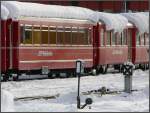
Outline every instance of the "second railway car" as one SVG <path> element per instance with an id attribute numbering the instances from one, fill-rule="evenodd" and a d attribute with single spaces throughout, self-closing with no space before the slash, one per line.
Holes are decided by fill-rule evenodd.
<path id="1" fill-rule="evenodd" d="M 105 13 L 99 12 L 98 14 L 99 18 L 99 22 L 98 22 L 97 26 L 94 27 L 95 35 L 94 41 L 95 51 L 95 56 L 96 56 L 94 60 L 95 60 L 97 73 L 106 73 L 108 68 L 108 67 L 112 66 L 116 69 L 120 70 L 123 63 L 128 61 L 128 53 L 127 38 L 128 30 L 127 32 L 128 24 L 128 20 L 124 17 L 122 15 L 116 14 Z"/>
<path id="2" fill-rule="evenodd" d="M 140 68 L 144 70 L 149 68 L 149 13 L 147 12 L 139 12 L 137 13 L 122 13 L 122 15 L 126 17 L 132 24 L 132 26 L 127 30 L 129 30 L 131 35 L 128 36 L 129 53 L 128 53 L 130 56 L 131 62 L 136 65 L 137 68 Z"/>

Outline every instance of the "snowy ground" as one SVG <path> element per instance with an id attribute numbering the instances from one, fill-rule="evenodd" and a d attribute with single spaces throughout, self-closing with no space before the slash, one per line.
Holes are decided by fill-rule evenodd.
<path id="1" fill-rule="evenodd" d="M 85 98 L 90 97 L 93 99 L 93 103 L 90 110 L 88 106 L 83 109 L 79 111 L 76 107 L 77 85 L 77 78 L 50 79 L 38 80 L 33 80 L 14 82 L 6 82 L 1 83 L 1 89 L 4 89 L 12 93 L 15 98 L 27 97 L 36 96 L 51 96 L 59 94 L 59 95 L 60 96 L 55 99 L 50 99 L 44 100 L 46 99 L 26 100 L 19 100 L 14 102 L 14 107 L 15 111 L 26 112 L 32 112 L 30 111 L 39 112 L 52 112 L 56 111 L 58 112 L 71 111 L 75 112 L 80 111 L 87 112 L 103 112 L 107 111 L 107 112 L 111 111 L 116 112 L 131 112 L 135 111 L 139 112 L 144 111 L 149 111 L 149 70 L 147 71 L 136 70 L 133 75 L 133 89 L 137 89 L 139 91 L 135 91 L 131 93 L 133 94 L 128 94 L 123 92 L 120 94 L 103 95 L 102 97 L 98 95 L 94 95 L 94 94 L 86 96 L 81 94 L 81 99 L 82 103 L 80 104 L 84 104 Z M 112 90 L 123 90 L 124 88 L 124 76 L 121 74 L 105 74 L 107 75 L 91 76 L 81 77 L 81 92 L 97 89 L 101 88 L 103 86 Z"/>

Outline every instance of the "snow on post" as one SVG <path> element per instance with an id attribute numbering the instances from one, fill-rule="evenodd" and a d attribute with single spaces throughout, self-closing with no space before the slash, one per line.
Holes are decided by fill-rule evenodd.
<path id="1" fill-rule="evenodd" d="M 1 5 L 1 18 L 2 20 L 6 20 L 8 18 L 9 12 L 7 8 L 5 6 Z"/>
<path id="2" fill-rule="evenodd" d="M 128 21 L 126 18 L 119 14 L 106 13 L 102 12 L 96 12 L 98 13 L 98 17 L 99 21 L 100 21 L 104 22 L 106 26 L 106 30 L 114 30 L 114 32 L 119 32 L 120 33 L 121 32 L 127 27 Z"/>
<path id="3" fill-rule="evenodd" d="M 121 15 L 122 15 L 128 19 L 128 21 L 129 21 L 135 25 L 139 31 L 140 34 L 143 34 L 145 32 L 149 33 L 149 17 L 148 13 L 140 12 L 136 13 L 121 13 Z"/>
<path id="4" fill-rule="evenodd" d="M 3 1 L 2 4 L 6 6 L 9 9 L 10 13 L 10 17 L 13 19 L 18 19 L 20 17 L 29 17 L 52 18 L 56 18 L 73 19 L 79 19 L 88 20 L 92 21 L 97 22 L 96 14 L 97 13 L 92 10 L 85 8 L 78 7 L 72 6 L 67 6 L 53 5 L 49 5 L 34 3 L 23 2 L 13 1 Z"/>

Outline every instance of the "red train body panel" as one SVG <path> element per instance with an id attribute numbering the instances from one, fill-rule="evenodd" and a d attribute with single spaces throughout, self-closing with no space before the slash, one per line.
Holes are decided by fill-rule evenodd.
<path id="1" fill-rule="evenodd" d="M 78 59 L 83 59 L 81 60 L 85 61 L 85 65 L 86 69 L 88 66 L 89 68 L 93 66 L 93 48 L 91 47 L 71 47 L 67 46 L 69 47 L 19 47 L 19 60 L 18 65 L 19 65 L 18 69 L 21 70 L 26 70 L 39 69 L 43 66 L 48 66 L 49 69 L 64 69 L 75 68 L 75 61 Z M 24 57 L 27 56 L 29 57 Z"/>
<path id="2" fill-rule="evenodd" d="M 145 63 L 148 63 L 149 61 L 149 55 L 148 51 L 149 47 L 148 46 L 146 47 L 136 47 L 136 51 L 135 51 L 136 53 L 135 58 L 135 62 L 134 60 L 135 64 Z"/>
<path id="3" fill-rule="evenodd" d="M 128 60 L 128 47 L 127 46 L 123 47 L 125 46 L 121 47 L 122 46 L 118 47 L 100 47 L 99 50 L 99 65 L 102 65 L 113 64 L 111 65 L 116 64 L 122 64 Z"/>

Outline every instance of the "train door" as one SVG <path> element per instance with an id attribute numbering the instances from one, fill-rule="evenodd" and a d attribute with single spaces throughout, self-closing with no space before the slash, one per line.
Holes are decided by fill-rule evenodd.
<path id="1" fill-rule="evenodd" d="M 98 65 L 99 60 L 98 62 L 99 58 L 98 59 L 99 55 L 98 57 L 99 54 L 98 49 L 99 44 L 98 46 L 99 40 L 99 24 L 95 25 L 97 26 L 93 26 L 93 62 L 95 69 Z"/>
<path id="2" fill-rule="evenodd" d="M 0 45 L 1 43 L 0 49 L 1 55 L 0 53 L 1 57 L 0 60 L 1 60 L 0 64 L 0 68 L 3 74 L 4 73 L 5 73 L 7 69 L 6 68 L 6 22 L 8 21 L 4 20 L 1 20 L 1 36 L 0 43 L 1 41 Z"/>
<path id="3" fill-rule="evenodd" d="M 127 32 L 127 37 L 128 51 L 128 61 L 130 61 L 131 63 L 132 59 L 132 29 L 128 29 Z"/>

